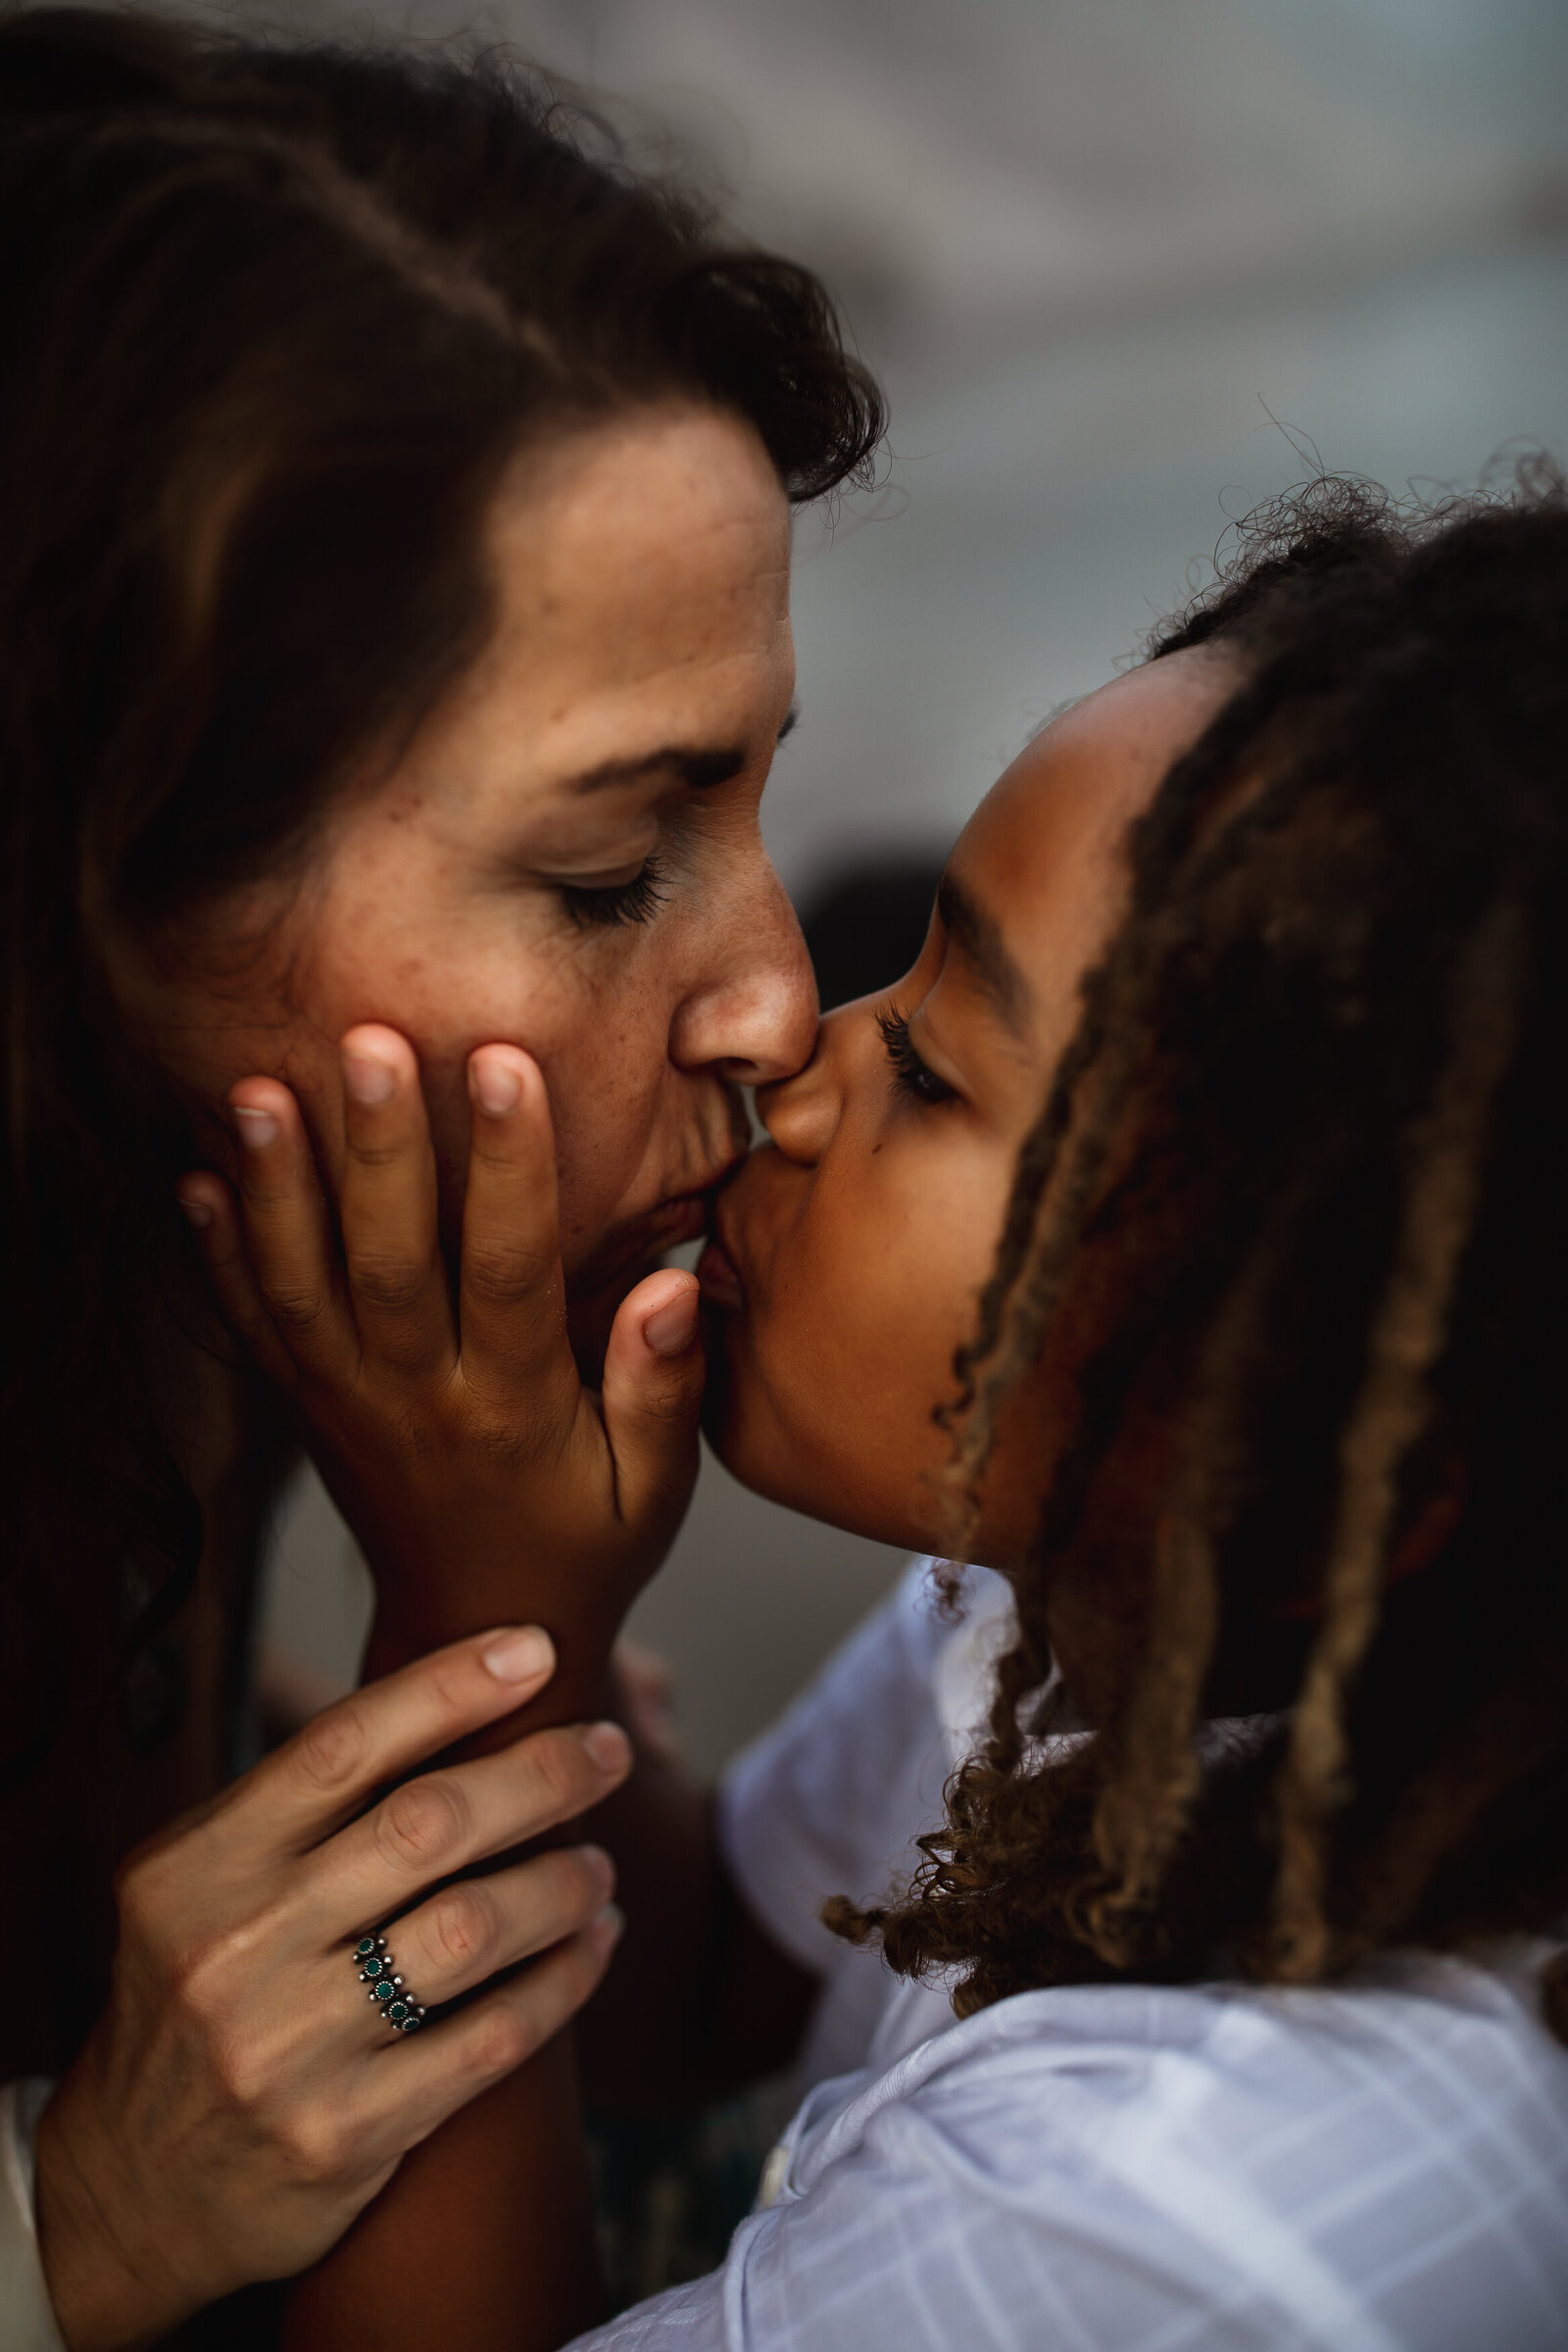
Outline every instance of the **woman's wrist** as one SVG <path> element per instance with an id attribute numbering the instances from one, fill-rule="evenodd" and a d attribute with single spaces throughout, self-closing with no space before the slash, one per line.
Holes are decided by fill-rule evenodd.
<path id="1" fill-rule="evenodd" d="M 35 2207 L 38 2253 L 59 2334 L 68 2352 L 137 2352 L 200 2308 L 204 2298 L 180 2289 L 168 2266 L 170 2247 L 159 2243 L 159 2233 L 127 2227 L 139 2201 L 135 2180 L 128 2179 L 107 2135 L 95 2130 L 79 2083 L 68 2076 L 39 2116 L 36 2145 Z"/>

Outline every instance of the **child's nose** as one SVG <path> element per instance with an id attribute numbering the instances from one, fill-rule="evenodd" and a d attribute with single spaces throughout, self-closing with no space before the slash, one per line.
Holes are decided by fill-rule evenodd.
<path id="1" fill-rule="evenodd" d="M 813 1165 L 820 1159 L 838 1125 L 844 1098 L 842 1061 L 847 1029 L 846 1015 L 865 1008 L 845 1006 L 824 1017 L 818 1025 L 815 1048 L 806 1067 L 793 1077 L 758 1090 L 755 1103 L 772 1142 L 787 1156 L 803 1164 Z"/>

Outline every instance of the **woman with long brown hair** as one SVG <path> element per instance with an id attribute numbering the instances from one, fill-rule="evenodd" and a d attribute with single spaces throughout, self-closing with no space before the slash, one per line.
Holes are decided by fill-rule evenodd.
<path id="1" fill-rule="evenodd" d="M 455 1249 L 470 1110 L 482 1129 L 496 1039 L 524 1043 L 548 1069 L 557 1104 L 569 1314 L 587 1363 L 621 1294 L 703 1220 L 703 1197 L 742 1148 L 738 1083 L 780 1077 L 808 1051 L 815 1002 L 798 931 L 760 844 L 756 805 L 791 703 L 789 509 L 861 470 L 879 431 L 878 404 L 808 273 L 729 243 L 696 204 L 628 171 L 599 128 L 507 60 L 250 44 L 139 16 L 22 10 L 0 21 L 0 795 L 5 832 L 2 1487 L 0 2072 L 8 2090 L 5 2342 L 144 2343 L 247 2281 L 288 2275 L 328 2245 L 414 2141 L 547 2036 L 604 1965 L 606 1867 L 591 1851 L 493 1872 L 484 1883 L 504 1932 L 489 1966 L 428 1963 L 392 1991 L 430 1999 L 545 1946 L 555 1956 L 472 2005 L 460 2037 L 368 2038 L 382 1960 L 338 2002 L 342 1939 L 387 1909 L 377 1871 L 413 1890 L 567 1817 L 622 1771 L 621 1743 L 559 1733 L 364 1808 L 376 1791 L 549 1676 L 549 1644 L 506 1650 L 503 1683 L 466 1647 L 388 1683 L 251 1773 L 249 1620 L 258 1548 L 294 1436 L 214 1321 L 172 1184 L 189 1163 L 266 1152 L 266 1119 L 228 1108 L 232 1081 L 259 1069 L 290 1080 L 326 1165 L 343 1167 L 339 1039 L 386 1020 L 417 1041 L 437 1143 L 441 1231 Z M 580 1715 L 596 1695 L 558 1677 L 535 1722 Z M 671 1277 L 642 1296 L 652 1380 Z M 37 2109 L 38 2273 L 23 2180 Z M 347 1078 L 373 1092 L 377 1065 L 349 1053 Z"/>

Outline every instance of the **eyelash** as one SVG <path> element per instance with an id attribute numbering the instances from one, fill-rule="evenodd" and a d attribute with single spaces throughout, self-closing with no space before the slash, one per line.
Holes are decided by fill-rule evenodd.
<path id="1" fill-rule="evenodd" d="M 647 923 L 653 919 L 666 895 L 661 887 L 663 877 L 658 861 L 650 857 L 636 876 L 626 883 L 608 887 L 587 887 L 563 883 L 557 886 L 569 917 L 579 929 Z"/>
<path id="2" fill-rule="evenodd" d="M 928 1107 L 957 1100 L 956 1091 L 928 1067 L 911 1045 L 908 1033 L 908 1016 L 896 1005 L 891 1005 L 877 1016 L 877 1026 L 894 1074 L 895 1091 Z"/>

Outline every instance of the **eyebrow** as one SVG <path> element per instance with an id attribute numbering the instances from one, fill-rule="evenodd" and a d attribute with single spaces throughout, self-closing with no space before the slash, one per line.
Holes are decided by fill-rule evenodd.
<path id="1" fill-rule="evenodd" d="M 748 755 L 742 748 L 710 749 L 667 745 L 638 760 L 606 762 L 575 777 L 574 788 L 584 794 L 612 788 L 632 786 L 668 776 L 692 790 L 710 789 L 729 781 L 746 766 Z M 792 706 L 779 729 L 776 741 L 781 744 L 799 723 L 799 706 Z"/>
<path id="2" fill-rule="evenodd" d="M 996 918 L 978 905 L 949 873 L 944 874 L 938 888 L 936 906 L 950 940 L 968 962 L 982 990 L 1003 1025 L 1016 1038 L 1027 1040 L 1026 1015 L 1031 999 L 1030 985 L 1004 942 Z"/>

